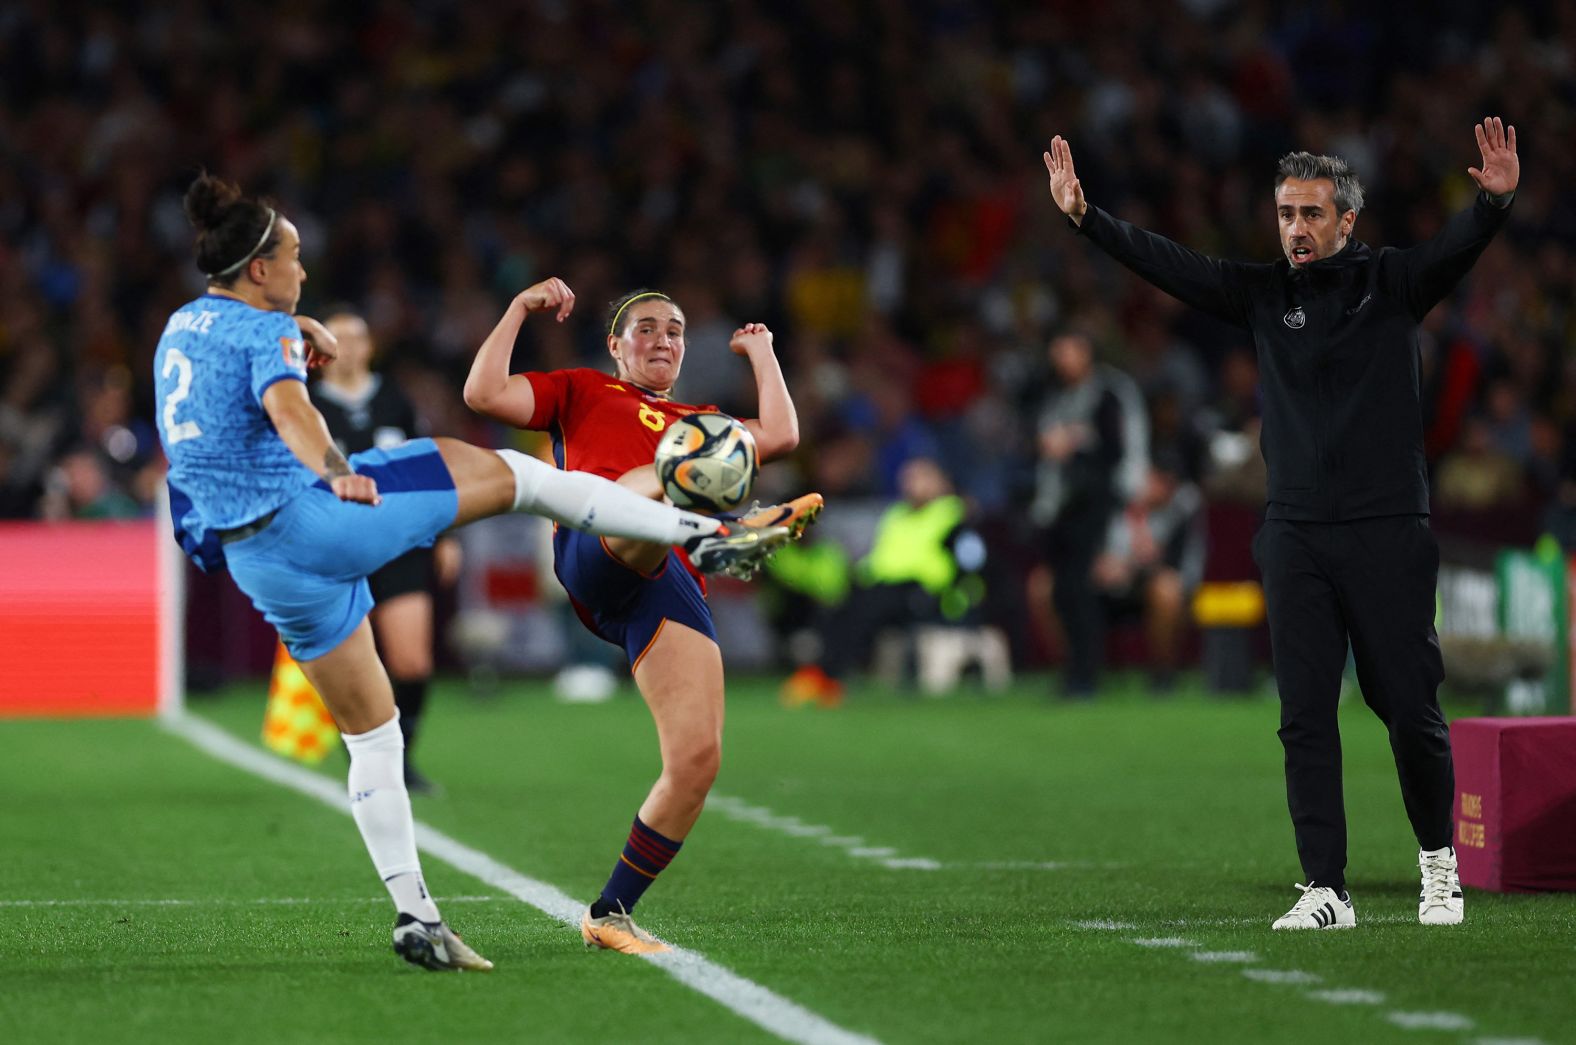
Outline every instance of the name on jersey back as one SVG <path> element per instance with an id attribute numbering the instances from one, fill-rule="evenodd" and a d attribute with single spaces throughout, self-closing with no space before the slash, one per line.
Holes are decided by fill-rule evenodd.
<path id="1" fill-rule="evenodd" d="M 215 311 L 202 310 L 194 312 L 177 312 L 171 315 L 164 331 L 165 335 L 186 331 L 199 334 L 210 334 L 213 323 L 221 314 Z"/>

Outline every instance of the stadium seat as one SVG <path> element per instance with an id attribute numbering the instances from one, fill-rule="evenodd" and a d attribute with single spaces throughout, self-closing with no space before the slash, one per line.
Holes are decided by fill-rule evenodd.
<path id="1" fill-rule="evenodd" d="M 919 689 L 927 695 L 942 695 L 956 688 L 967 668 L 977 667 L 986 688 L 992 691 L 1004 689 L 1012 680 L 1010 648 L 1005 634 L 995 626 L 916 625 L 909 629 L 885 631 L 877 638 L 872 658 L 872 673 L 887 686 L 900 685 L 911 661 Z"/>

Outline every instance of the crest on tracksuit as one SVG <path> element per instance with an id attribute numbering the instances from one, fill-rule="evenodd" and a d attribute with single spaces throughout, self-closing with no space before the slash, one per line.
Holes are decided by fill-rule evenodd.
<path id="1" fill-rule="evenodd" d="M 1299 304 L 1288 311 L 1283 318 L 1285 324 L 1288 328 L 1295 329 L 1300 329 L 1304 327 L 1306 323 L 1306 316 L 1302 307 Z"/>

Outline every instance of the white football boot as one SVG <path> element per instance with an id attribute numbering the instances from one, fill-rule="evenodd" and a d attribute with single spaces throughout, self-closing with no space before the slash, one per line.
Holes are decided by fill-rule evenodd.
<path id="1" fill-rule="evenodd" d="M 1349 895 L 1341 895 L 1331 888 L 1309 885 L 1296 884 L 1296 888 L 1302 891 L 1303 895 L 1287 913 L 1272 923 L 1272 930 L 1337 929 L 1354 927 L 1356 923 L 1354 909 Z"/>
<path id="2" fill-rule="evenodd" d="M 434 971 L 491 971 L 494 964 L 481 956 L 461 940 L 445 922 L 422 922 L 409 913 L 400 913 L 393 931 L 393 951 L 409 963 Z"/>

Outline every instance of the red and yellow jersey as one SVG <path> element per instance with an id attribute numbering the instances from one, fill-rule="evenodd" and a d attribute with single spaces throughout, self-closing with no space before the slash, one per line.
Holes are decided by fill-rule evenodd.
<path id="1" fill-rule="evenodd" d="M 535 395 L 535 412 L 527 428 L 551 433 L 555 462 L 563 469 L 589 472 L 613 480 L 635 468 L 653 463 L 658 441 L 673 421 L 693 413 L 715 411 L 715 407 L 677 403 L 592 368 L 526 373 Z"/>

